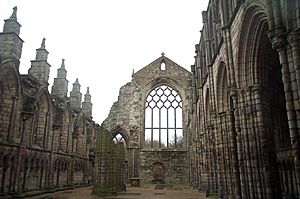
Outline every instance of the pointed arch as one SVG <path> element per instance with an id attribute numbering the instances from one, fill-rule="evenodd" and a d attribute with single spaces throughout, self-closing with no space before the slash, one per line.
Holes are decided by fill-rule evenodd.
<path id="1" fill-rule="evenodd" d="M 243 20 L 242 26 L 240 31 L 241 33 L 239 37 L 238 60 L 239 65 L 239 69 L 235 67 L 235 74 L 237 74 L 237 84 L 241 87 L 257 83 L 258 77 L 257 71 L 257 67 L 255 67 L 256 56 L 258 52 L 259 47 L 257 46 L 263 29 L 266 31 L 267 22 L 267 18 L 266 11 L 261 7 L 256 5 L 248 7 L 244 15 Z M 249 63 L 253 63 L 250 66 Z"/>
<path id="2" fill-rule="evenodd" d="M 87 137 L 86 128 L 86 120 L 83 113 L 81 113 L 77 115 L 74 123 L 74 130 L 73 134 L 74 144 L 73 143 L 74 150 L 77 154 L 84 155 L 86 152 L 86 141 L 85 141 Z"/>
<path id="3" fill-rule="evenodd" d="M 61 118 L 61 131 L 59 135 L 59 149 L 66 152 L 70 152 L 72 144 L 72 110 L 69 103 L 64 103 L 60 118 Z"/>
<path id="4" fill-rule="evenodd" d="M 49 135 L 51 127 L 51 124 L 52 107 L 50 94 L 46 88 L 43 88 L 38 91 L 36 99 L 35 116 L 36 119 L 33 140 L 34 138 L 34 144 L 35 144 L 46 149 L 48 148 L 49 140 Z"/>
<path id="5" fill-rule="evenodd" d="M 165 84 L 159 84 L 149 93 L 146 99 L 145 104 L 145 132 L 144 147 L 149 148 L 183 148 L 184 144 L 183 131 L 183 122 L 182 99 L 179 92 L 172 88 L 172 87 Z"/>
<path id="6" fill-rule="evenodd" d="M 126 147 L 130 146 L 129 145 L 129 139 L 130 139 L 128 134 L 124 129 L 119 126 L 117 127 L 110 132 L 112 132 L 111 134 L 113 141 L 118 141 L 116 142 L 122 141 L 123 138 L 125 146 Z"/>
<path id="7" fill-rule="evenodd" d="M 216 81 L 216 94 L 217 102 L 218 112 L 223 112 L 227 110 L 228 110 L 228 106 L 227 85 L 228 85 L 227 80 L 227 73 L 226 66 L 224 62 L 222 62 L 219 64 L 218 71 Z"/>
<path id="8" fill-rule="evenodd" d="M 281 157 L 281 150 L 291 150 L 290 138 L 288 126 L 286 104 L 282 79 L 281 68 L 278 53 L 274 50 L 268 37 L 269 29 L 268 13 L 263 5 L 255 5 L 252 1 L 252 4 L 248 3 L 245 8 L 245 13 L 243 17 L 238 46 L 238 65 L 239 69 L 236 68 L 237 80 L 238 87 L 242 90 L 239 101 L 242 107 L 241 114 L 244 110 L 244 121 L 241 122 L 241 139 L 246 139 L 250 147 L 257 143 L 264 143 L 263 139 L 269 140 L 264 148 L 260 146 L 251 148 L 245 145 L 245 152 L 257 153 L 258 161 L 256 162 L 248 158 L 249 165 L 254 165 L 259 168 L 259 166 L 267 171 L 255 182 L 250 180 L 245 182 L 250 186 L 257 185 L 257 190 L 261 189 L 265 197 L 281 197 L 282 182 L 279 176 L 280 172 L 287 172 L 279 170 L 285 167 L 277 167 Z M 275 182 L 271 187 L 268 183 L 263 189 L 259 188 L 264 186 L 264 183 L 269 181 Z M 246 137 L 246 133 L 257 140 L 252 140 Z M 265 165 L 271 165 L 267 170 Z M 262 172 L 258 168 L 257 172 Z M 294 194 L 292 190 L 290 194 Z M 265 190 L 270 190 L 269 193 Z M 264 151 L 270 151 L 267 153 Z M 250 174 L 253 176 L 256 174 Z"/>
<path id="9" fill-rule="evenodd" d="M 169 87 L 176 92 L 177 92 L 181 100 L 181 107 L 182 109 L 181 114 L 181 118 L 182 130 L 179 132 L 182 138 L 180 138 L 180 148 L 185 148 L 186 146 L 186 134 L 187 130 L 185 128 L 188 121 L 188 114 L 186 114 L 189 107 L 188 108 L 189 105 L 187 99 L 189 95 L 189 91 L 184 89 L 183 88 L 177 80 L 171 78 L 165 77 L 162 77 L 154 79 L 147 84 L 145 86 L 143 89 L 142 94 L 141 101 L 145 103 L 142 104 L 142 114 L 141 112 L 143 122 L 142 129 L 143 133 L 141 134 L 141 138 L 140 138 L 142 146 L 145 144 L 146 136 L 144 131 L 146 126 L 145 119 L 145 114 L 147 97 L 149 96 L 150 92 L 157 88 L 161 86 L 165 86 Z M 176 139 L 177 138 L 174 138 L 174 144 Z M 173 144 L 169 146 L 173 146 L 175 145 Z"/>
<path id="10" fill-rule="evenodd" d="M 20 77 L 17 67 L 12 61 L 7 61 L 0 65 L 1 70 L 0 71 L 0 140 L 5 140 L 12 141 L 15 135 L 18 130 L 18 124 L 17 120 L 20 116 L 19 115 L 19 99 L 21 94 Z"/>

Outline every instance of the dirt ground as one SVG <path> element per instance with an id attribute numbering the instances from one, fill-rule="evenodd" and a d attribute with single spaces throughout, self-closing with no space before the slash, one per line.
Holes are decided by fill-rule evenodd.
<path id="1" fill-rule="evenodd" d="M 144 185 L 140 187 L 127 187 L 127 191 L 121 192 L 115 196 L 103 197 L 106 199 L 202 199 L 206 198 L 204 193 L 200 193 L 186 185 L 156 185 L 150 184 L 148 185 Z M 102 197 L 91 195 L 92 187 L 85 187 L 81 188 L 77 188 L 72 190 L 67 190 L 51 194 L 53 199 L 102 199 Z"/>

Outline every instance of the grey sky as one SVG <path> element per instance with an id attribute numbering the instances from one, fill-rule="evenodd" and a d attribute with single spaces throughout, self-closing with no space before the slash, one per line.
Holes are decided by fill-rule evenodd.
<path id="1" fill-rule="evenodd" d="M 202 25 L 201 12 L 207 8 L 208 0 L 105 0 L 4 0 L 0 0 L 0 26 L 3 27 L 4 20 L 11 16 L 13 6 L 18 6 L 18 20 L 22 26 L 20 36 L 24 41 L 20 70 L 20 74 L 26 74 L 30 66 L 30 60 L 35 59 L 35 49 L 39 48 L 43 37 L 46 37 L 46 48 L 49 52 L 48 61 L 51 65 L 49 92 L 51 89 L 53 79 L 57 74 L 57 70 L 61 64 L 61 59 L 64 58 L 67 71 L 67 77 L 70 91 L 77 76 L 81 85 L 81 91 L 84 95 L 89 85 L 92 97 L 94 121 L 101 124 L 108 114 L 113 102 L 117 100 L 119 88 L 131 79 L 133 69 L 137 71 L 157 58 L 164 52 L 166 56 L 185 68 L 189 70 L 194 61 L 194 45 L 199 42 Z"/>

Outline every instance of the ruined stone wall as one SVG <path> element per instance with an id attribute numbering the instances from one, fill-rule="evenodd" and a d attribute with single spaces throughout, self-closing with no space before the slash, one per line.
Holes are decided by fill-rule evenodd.
<path id="1" fill-rule="evenodd" d="M 171 183 L 176 182 L 186 182 L 186 178 L 182 178 L 186 174 L 184 170 L 188 168 L 185 163 L 187 153 L 185 151 L 187 147 L 185 142 L 184 147 L 182 152 L 169 150 L 168 153 L 159 149 L 154 154 L 151 150 L 147 154 L 147 149 L 143 147 L 144 137 L 144 114 L 146 97 L 147 97 L 151 90 L 158 86 L 165 85 L 169 86 L 176 90 L 181 95 L 183 106 L 183 128 L 184 140 L 186 140 L 188 131 L 186 129 L 189 118 L 190 102 L 190 93 L 191 73 L 163 55 L 132 75 L 132 81 L 121 87 L 119 94 L 118 101 L 114 103 L 106 120 L 103 122 L 102 127 L 114 135 L 118 132 L 122 132 L 126 140 L 127 146 L 128 178 L 139 178 L 142 174 L 141 183 L 150 182 L 154 177 L 148 174 L 149 166 L 153 164 L 157 156 L 165 157 L 169 155 L 175 158 L 173 162 L 166 162 L 166 167 L 170 167 L 168 169 L 167 182 Z M 175 172 L 174 164 L 180 162 L 178 175 L 172 176 Z M 165 63 L 166 69 L 162 70 L 160 64 Z M 146 158 L 148 162 L 144 165 L 142 158 Z"/>
<path id="2" fill-rule="evenodd" d="M 299 40 L 298 23 L 294 23 L 296 19 L 296 1 L 285 4 L 284 1 L 228 1 L 228 5 L 222 1 L 212 0 L 209 4 L 207 10 L 203 12 L 203 28 L 200 41 L 196 46 L 196 53 L 195 64 L 192 68 L 193 76 L 193 96 L 197 96 L 193 102 L 193 120 L 188 126 L 194 138 L 190 140 L 191 148 L 191 163 L 190 167 L 191 179 L 194 186 L 212 195 L 216 194 L 220 197 L 228 198 L 274 198 L 299 197 L 298 175 L 300 176 L 297 167 L 298 151 L 293 148 L 299 141 L 299 137 L 292 136 L 299 133 L 299 125 L 295 124 L 300 120 L 296 113 L 299 106 L 299 97 L 294 93 L 299 91 L 299 82 L 296 77 L 295 66 L 299 64 L 298 58 L 299 49 L 295 43 Z M 291 189 L 283 184 L 288 181 Z"/>
<path id="3" fill-rule="evenodd" d="M 94 158 L 95 140 L 94 138 L 99 126 L 93 121 L 91 116 L 87 116 L 80 110 L 75 111 L 70 105 L 68 98 L 58 98 L 50 94 L 47 88 L 48 82 L 38 80 L 29 74 L 19 75 L 19 60 L 22 50 L 22 40 L 18 37 L 19 29 L 13 31 L 14 25 L 11 25 L 8 32 L 0 33 L 0 147 L 0 198 L 5 197 L 12 198 L 29 196 L 35 191 L 53 190 L 63 187 L 71 187 L 79 185 L 88 185 L 88 179 L 91 184 L 92 172 L 88 172 L 88 165 L 93 165 Z M 47 62 L 47 51 L 45 48 L 45 39 L 43 39 L 42 45 L 37 51 L 36 59 L 44 59 L 34 61 L 34 66 L 38 73 L 45 73 L 45 77 L 49 73 L 48 68 L 40 67 L 45 65 L 50 66 Z M 16 27 L 21 27 L 16 20 L 16 7 L 11 19 L 4 22 L 16 24 Z M 89 126 L 90 137 L 88 141 L 86 126 Z"/>
<path id="4" fill-rule="evenodd" d="M 173 151 L 167 150 L 163 151 L 147 150 L 142 150 L 140 155 L 141 157 L 141 173 L 140 178 L 143 183 L 153 183 L 154 179 L 154 163 L 161 163 L 163 168 L 164 180 L 166 184 L 181 183 L 189 183 L 188 172 L 188 160 L 187 151 Z"/>

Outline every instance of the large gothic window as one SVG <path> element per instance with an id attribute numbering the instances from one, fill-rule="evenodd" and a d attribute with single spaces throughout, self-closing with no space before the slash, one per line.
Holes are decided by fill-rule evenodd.
<path id="1" fill-rule="evenodd" d="M 165 85 L 161 85 L 152 90 L 147 97 L 145 104 L 145 137 L 144 148 L 183 148 L 183 139 L 182 116 L 182 101 L 180 96 L 178 92 L 170 87 Z"/>

